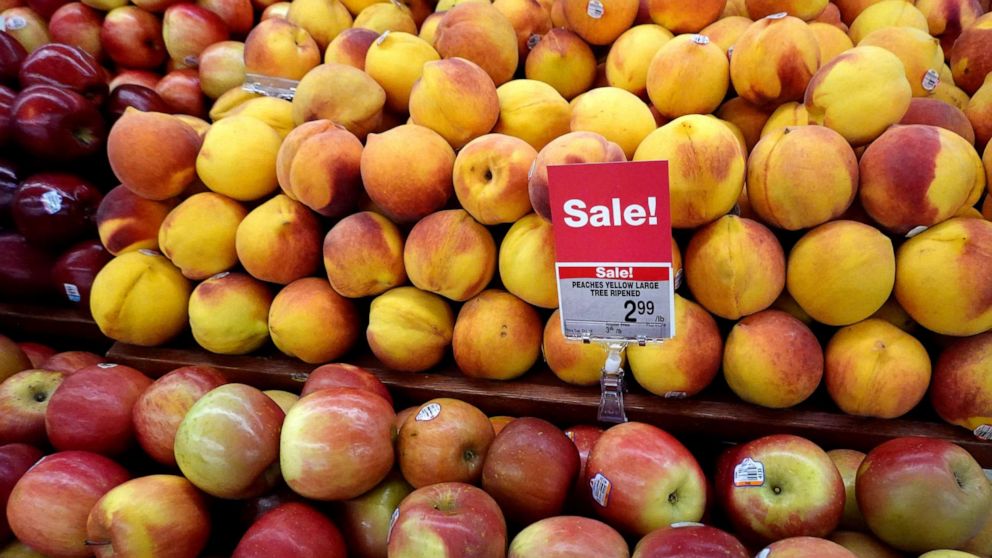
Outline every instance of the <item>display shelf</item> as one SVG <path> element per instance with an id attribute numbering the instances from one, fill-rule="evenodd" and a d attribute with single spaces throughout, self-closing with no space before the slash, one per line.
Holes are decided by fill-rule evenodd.
<path id="1" fill-rule="evenodd" d="M 111 341 L 103 335 L 87 309 L 79 307 L 59 306 L 9 302 L 0 301 L 0 332 L 23 340 L 40 341 L 68 341 L 94 343 L 100 345 L 99 350 L 110 346 Z"/>
<path id="2" fill-rule="evenodd" d="M 844 447 L 866 451 L 891 438 L 906 436 L 922 436 L 944 439 L 958 444 L 970 451 L 984 467 L 992 468 L 992 443 L 981 441 L 962 428 L 943 423 L 919 409 L 909 417 L 883 420 L 844 415 L 821 402 L 806 403 L 796 408 L 785 410 L 767 409 L 741 402 L 732 395 L 715 389 L 690 399 L 666 399 L 635 390 L 626 395 L 626 409 L 629 419 L 654 424 L 688 441 L 701 438 L 717 441 L 740 442 L 771 434 L 786 433 L 807 437 L 828 449 Z M 390 371 L 370 355 L 346 360 L 375 372 L 401 404 L 413 404 L 439 397 L 453 397 L 472 403 L 491 415 L 538 416 L 563 425 L 595 422 L 599 399 L 598 388 L 565 385 L 542 366 L 515 381 L 503 382 L 466 378 L 450 365 L 430 373 L 415 374 Z M 313 366 L 280 355 L 220 356 L 189 348 L 143 348 L 117 343 L 107 353 L 111 361 L 133 366 L 155 377 L 183 365 L 205 364 L 216 367 L 230 379 L 266 389 L 299 390 Z"/>

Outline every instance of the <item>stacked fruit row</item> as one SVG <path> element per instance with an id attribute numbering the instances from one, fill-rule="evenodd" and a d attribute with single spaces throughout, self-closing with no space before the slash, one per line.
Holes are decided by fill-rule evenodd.
<path id="1" fill-rule="evenodd" d="M 535 558 L 539 557 L 670 558 L 689 556 L 746 558 L 765 546 L 773 557 L 836 558 L 901 556 L 897 550 L 938 558 L 992 555 L 992 486 L 972 456 L 952 443 L 921 438 L 897 438 L 865 454 L 850 450 L 825 451 L 807 439 L 785 435 L 768 436 L 724 451 L 714 463 L 700 461 L 677 439 L 651 424 L 628 423 L 607 429 L 580 425 L 565 430 L 538 418 L 488 417 L 472 405 L 456 399 L 436 399 L 396 412 L 390 392 L 371 372 L 349 365 L 323 365 L 309 374 L 300 395 L 230 383 L 211 366 L 188 366 L 153 380 L 136 369 L 106 362 L 90 353 L 59 353 L 31 343 L 20 346 L 0 336 L 0 493 L 5 511 L 0 527 L 0 542 L 17 537 L 0 555 L 63 558 L 96 556 L 391 557 Z"/>

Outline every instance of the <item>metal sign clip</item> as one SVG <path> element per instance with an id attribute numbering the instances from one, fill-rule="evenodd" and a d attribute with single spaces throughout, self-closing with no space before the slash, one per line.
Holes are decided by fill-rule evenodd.
<path id="1" fill-rule="evenodd" d="M 601 382 L 601 399 L 598 414 L 598 420 L 602 422 L 622 423 L 627 421 L 624 406 L 624 393 L 626 389 L 624 378 L 624 371 L 621 365 L 623 352 L 626 347 L 626 343 L 613 342 L 608 344 L 608 354 L 602 371 Z"/>

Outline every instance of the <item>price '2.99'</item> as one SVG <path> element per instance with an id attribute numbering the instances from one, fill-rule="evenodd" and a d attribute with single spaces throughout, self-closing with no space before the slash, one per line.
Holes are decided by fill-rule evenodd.
<path id="1" fill-rule="evenodd" d="M 654 301 L 642 301 L 626 300 L 624 303 L 624 309 L 628 311 L 624 318 L 626 322 L 637 322 L 637 318 L 633 315 L 646 316 L 654 315 L 655 309 Z"/>

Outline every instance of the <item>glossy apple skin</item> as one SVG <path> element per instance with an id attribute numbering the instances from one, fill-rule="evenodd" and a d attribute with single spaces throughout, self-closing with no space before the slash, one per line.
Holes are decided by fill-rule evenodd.
<path id="1" fill-rule="evenodd" d="M 52 16 L 62 5 L 66 4 L 70 0 L 26 0 L 26 4 L 40 16 L 46 20 L 50 20 Z"/>
<path id="2" fill-rule="evenodd" d="M 0 384 L 0 443 L 22 443 L 40 445 L 47 443 L 45 428 L 45 414 L 53 393 L 57 390 L 64 378 L 63 373 L 40 369 L 21 371 Z"/>
<path id="3" fill-rule="evenodd" d="M 33 85 L 48 85 L 75 91 L 95 104 L 102 104 L 108 93 L 108 86 L 105 71 L 91 54 L 78 47 L 59 43 L 49 43 L 32 52 L 23 62 L 19 74 L 19 80 L 22 88 L 27 88 Z"/>
<path id="4" fill-rule="evenodd" d="M 301 398 L 320 389 L 336 387 L 352 387 L 360 389 L 365 389 L 383 397 L 392 406 L 393 400 L 386 386 L 371 372 L 363 368 L 347 364 L 334 363 L 320 366 L 310 373 L 301 392 Z"/>
<path id="5" fill-rule="evenodd" d="M 97 544 L 92 547 L 97 558 L 108 558 L 128 556 L 154 556 L 158 558 L 186 558 L 199 555 L 207 543 L 210 532 L 210 520 L 204 496 L 184 478 L 173 475 L 150 475 L 125 482 L 107 492 L 94 506 L 87 518 L 87 539 L 96 543 L 109 542 L 109 544 Z"/>
<path id="6" fill-rule="evenodd" d="M 206 118 L 207 114 L 204 95 L 200 86 L 198 70 L 193 69 L 185 69 L 168 72 L 155 86 L 155 90 L 170 108 L 166 112 L 195 116 L 199 118 Z"/>
<path id="7" fill-rule="evenodd" d="M 139 398 L 134 408 L 133 419 L 137 439 L 143 450 L 159 463 L 169 466 L 176 466 L 174 448 L 176 433 L 180 424 L 188 411 L 204 394 L 228 382 L 220 372 L 210 366 L 188 366 L 176 369 L 157 379 Z"/>
<path id="8" fill-rule="evenodd" d="M 108 252 L 98 240 L 88 240 L 77 244 L 65 251 L 56 262 L 52 270 L 52 275 L 57 289 L 61 290 L 64 299 L 72 304 L 78 304 L 88 309 L 92 283 L 97 273 L 112 259 L 112 255 Z"/>
<path id="9" fill-rule="evenodd" d="M 632 558 L 662 558 L 676 556 L 684 558 L 750 558 L 751 554 L 734 536 L 717 528 L 709 526 L 691 524 L 685 526 L 665 527 L 648 534 L 637 543 Z"/>
<path id="10" fill-rule="evenodd" d="M 28 357 L 32 364 L 32 367 L 39 368 L 41 364 L 56 353 L 55 349 L 42 344 L 31 342 L 23 342 L 18 344 L 21 349 Z"/>
<path id="11" fill-rule="evenodd" d="M 589 455 L 596 442 L 603 433 L 603 429 L 590 425 L 577 425 L 564 430 L 565 435 L 572 441 L 578 451 L 579 459 L 579 471 L 572 490 L 571 505 L 584 512 L 593 513 L 593 502 L 586 481 L 586 467 Z"/>
<path id="12" fill-rule="evenodd" d="M 14 103 L 12 112 L 15 122 L 14 137 L 23 148 L 33 155 L 59 161 L 73 160 L 98 153 L 104 146 L 107 132 L 104 120 L 97 106 L 81 95 L 72 91 L 48 85 L 34 85 L 21 91 Z"/>
<path id="13" fill-rule="evenodd" d="M 129 479 L 129 474 L 123 467 L 106 457 L 94 453 L 79 451 L 70 451 L 52 454 L 42 459 L 24 475 L 14 488 L 7 505 L 7 513 L 11 528 L 18 539 L 46 555 L 82 558 L 93 554 L 85 544 L 87 518 L 95 503 L 111 489 Z"/>
<path id="14" fill-rule="evenodd" d="M 0 509 L 5 510 L 11 492 L 17 482 L 29 468 L 44 456 L 44 452 L 33 446 L 19 443 L 0 445 Z M 8 541 L 12 535 L 5 513 L 0 515 L 0 541 Z"/>
<path id="15" fill-rule="evenodd" d="M 191 3 L 185 2 L 173 5 L 166 9 L 163 18 L 163 35 L 169 56 L 181 68 L 194 68 L 198 66 L 198 59 L 203 50 L 212 44 L 229 39 L 229 30 L 221 17 L 204 7 Z"/>
<path id="16" fill-rule="evenodd" d="M 74 175 L 66 173 L 38 173 L 25 179 L 15 195 L 12 206 L 13 218 L 17 228 L 31 243 L 48 248 L 56 248 L 67 245 L 92 233 L 95 227 L 95 215 L 103 195 L 93 185 Z"/>
<path id="17" fill-rule="evenodd" d="M 162 22 L 156 15 L 135 6 L 129 5 L 112 9 L 105 17 L 100 32 L 100 38 L 107 56 L 121 68 L 151 70 L 159 68 L 168 56 L 162 36 Z"/>
<path id="18" fill-rule="evenodd" d="M 14 125 L 12 119 L 12 108 L 18 93 L 13 89 L 4 85 L 0 85 L 0 148 L 5 148 L 10 144 L 14 134 Z"/>
<path id="19" fill-rule="evenodd" d="M 303 503 L 286 503 L 265 515 L 249 528 L 239 543 L 231 558 L 270 558 L 281 556 L 299 558 L 346 558 L 348 554 L 342 537 L 334 523 L 312 507 Z"/>
<path id="20" fill-rule="evenodd" d="M 558 516 L 545 519 L 532 524 L 520 531 L 510 544 L 508 558 L 577 558 L 589 556 L 600 558 L 630 558 L 628 544 L 617 531 L 602 522 L 589 518 L 578 516 Z"/>
<path id="21" fill-rule="evenodd" d="M 110 94 L 104 108 L 108 120 L 111 124 L 121 117 L 127 108 L 131 107 L 146 112 L 160 112 L 167 113 L 171 112 L 171 107 L 152 89 L 136 84 L 124 84 L 115 88 Z"/>
<path id="22" fill-rule="evenodd" d="M 0 233 L 0 292 L 4 297 L 17 298 L 23 297 L 36 298 L 53 295 L 54 291 L 50 270 L 55 261 L 48 253 L 40 248 L 31 244 L 21 234 L 11 233 Z"/>
<path id="23" fill-rule="evenodd" d="M 22 178 L 21 170 L 20 166 L 11 159 L 0 157 L 0 229 L 11 227 L 13 223 L 11 211 L 11 206 L 16 192 L 20 185 Z"/>
<path id="24" fill-rule="evenodd" d="M 105 55 L 104 49 L 99 37 L 104 17 L 103 13 L 80 2 L 70 2 L 59 7 L 51 17 L 49 21 L 49 32 L 53 42 L 67 44 L 80 48 L 88 53 L 96 60 L 103 60 Z"/>
<path id="25" fill-rule="evenodd" d="M 83 351 L 65 351 L 53 355 L 42 363 L 40 369 L 49 370 L 60 372 L 67 376 L 73 374 L 81 369 L 106 362 L 105 358 L 94 353 Z"/>
<path id="26" fill-rule="evenodd" d="M 474 406 L 461 400 L 446 398 L 438 398 L 421 405 L 416 413 L 405 421 L 400 429 L 397 444 L 397 456 L 403 476 L 416 488 L 442 482 L 457 482 L 476 483 L 480 480 L 485 458 L 495 436 L 492 425 L 487 416 Z M 420 414 L 436 408 L 434 413 Z"/>
<path id="27" fill-rule="evenodd" d="M 0 84 L 13 85 L 17 84 L 21 64 L 28 54 L 25 48 L 12 36 L 6 33 L 0 33 Z"/>
<path id="28" fill-rule="evenodd" d="M 387 540 L 390 520 L 394 511 L 405 497 L 414 490 L 395 470 L 376 487 L 359 497 L 342 502 L 339 517 L 339 524 L 348 548 L 354 558 L 387 558 Z"/>
<path id="29" fill-rule="evenodd" d="M 497 503 L 481 489 L 458 481 L 430 485 L 415 490 L 401 502 L 396 519 L 388 539 L 388 554 L 390 558 L 418 558 L 428 556 L 435 556 L 447 558 L 504 558 L 507 545 L 507 532 L 504 517 Z M 444 547 L 438 550 L 437 543 Z"/>
<path id="30" fill-rule="evenodd" d="M 521 417 L 508 424 L 494 440 L 488 451 L 482 474 L 482 486 L 496 501 L 512 522 L 526 525 L 561 513 L 579 470 L 578 450 L 562 431 L 549 422 L 533 417 Z"/>

